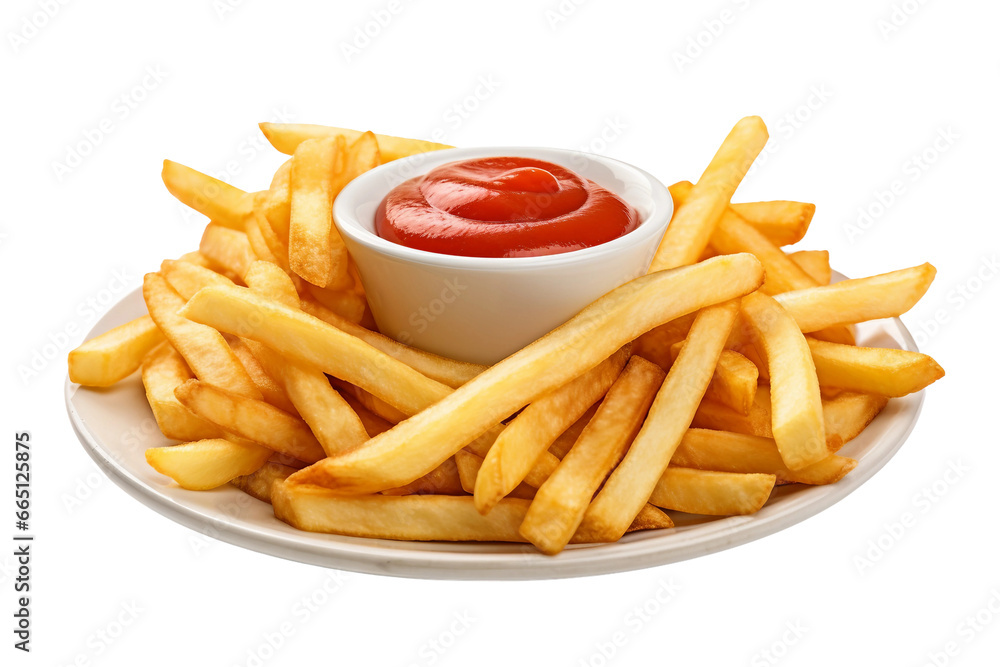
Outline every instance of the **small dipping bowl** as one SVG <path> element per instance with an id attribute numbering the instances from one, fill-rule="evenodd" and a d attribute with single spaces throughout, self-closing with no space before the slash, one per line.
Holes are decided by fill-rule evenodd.
<path id="1" fill-rule="evenodd" d="M 452 148 L 415 155 L 386 163 L 359 176 L 345 187 L 334 202 L 334 221 L 359 271 L 375 321 L 382 333 L 406 344 L 447 357 L 490 366 L 564 323 L 597 298 L 646 272 L 674 211 L 669 190 L 648 172 L 611 158 L 573 150 L 521 147 Z M 565 253 L 533 257 L 487 258 L 439 254 L 402 246 L 379 237 L 375 230 L 375 211 L 391 189 L 402 182 L 450 162 L 496 156 L 534 158 L 561 165 L 615 193 L 639 212 L 641 224 L 631 232 L 601 245 Z"/>

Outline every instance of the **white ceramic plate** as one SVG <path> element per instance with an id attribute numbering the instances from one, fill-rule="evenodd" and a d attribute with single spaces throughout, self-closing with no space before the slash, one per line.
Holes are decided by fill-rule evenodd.
<path id="1" fill-rule="evenodd" d="M 721 551 L 776 532 L 827 509 L 872 477 L 898 450 L 915 425 L 923 399 L 923 392 L 890 401 L 887 407 L 860 436 L 846 445 L 840 453 L 860 460 L 857 468 L 835 485 L 821 486 L 786 485 L 776 488 L 768 503 L 753 516 L 718 518 L 672 513 L 677 525 L 674 529 L 634 533 L 613 544 L 571 546 L 555 557 L 541 555 L 529 545 L 401 542 L 300 532 L 274 518 L 270 507 L 229 486 L 209 492 L 186 491 L 145 464 L 144 449 L 170 443 L 157 430 L 137 373 L 109 389 L 83 388 L 66 380 L 66 406 L 75 431 L 90 457 L 125 491 L 154 510 L 194 530 L 238 546 L 305 563 L 366 573 L 440 579 L 539 579 L 603 574 L 666 564 Z M 876 346 L 916 350 L 915 342 L 898 318 L 868 323 L 859 328 L 859 342 Z M 116 305 L 93 328 L 90 337 L 146 313 L 140 290 L 135 290 Z"/>

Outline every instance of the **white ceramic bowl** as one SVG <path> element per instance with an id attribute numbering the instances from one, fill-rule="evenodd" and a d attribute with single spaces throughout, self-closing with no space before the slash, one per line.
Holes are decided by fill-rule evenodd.
<path id="1" fill-rule="evenodd" d="M 483 364 L 493 364 L 563 323 L 601 295 L 646 272 L 673 213 L 673 203 L 667 188 L 647 172 L 614 159 L 572 150 L 518 147 L 446 149 L 393 161 L 363 174 L 344 188 L 334 203 L 334 220 L 359 270 L 376 323 L 383 333 L 410 345 L 456 359 Z M 485 258 L 445 255 L 410 248 L 379 238 L 374 229 L 376 209 L 393 186 L 448 162 L 492 156 L 532 157 L 565 166 L 620 196 L 640 213 L 641 222 L 635 230 L 608 243 L 572 252 L 537 257 Z"/>

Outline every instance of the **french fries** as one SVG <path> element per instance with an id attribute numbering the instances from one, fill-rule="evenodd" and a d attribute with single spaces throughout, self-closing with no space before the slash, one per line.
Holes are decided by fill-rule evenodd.
<path id="1" fill-rule="evenodd" d="M 856 346 L 853 324 L 906 313 L 927 290 L 936 272 L 930 264 L 834 284 L 828 251 L 782 251 L 803 238 L 816 212 L 813 204 L 790 201 L 731 203 L 732 195 L 769 136 L 760 118 L 751 116 L 737 123 L 697 182 L 671 185 L 676 210 L 647 275 L 610 291 L 560 327 L 489 368 L 445 358 L 410 347 L 377 332 L 360 274 L 332 220 L 332 202 L 346 183 L 381 163 L 449 146 L 327 126 L 263 123 L 260 128 L 274 147 L 291 157 L 278 168 L 266 190 L 248 192 L 171 161 L 164 161 L 163 182 L 177 199 L 209 217 L 197 251 L 164 262 L 144 279 L 143 294 L 149 314 L 94 338 L 69 353 L 69 379 L 84 386 L 108 387 L 140 369 L 147 400 L 163 436 L 181 444 L 146 450 L 148 464 L 186 490 L 209 490 L 227 483 L 272 505 L 275 516 L 298 529 L 359 537 L 405 540 L 531 542 L 544 554 L 557 554 L 569 544 L 615 541 L 628 531 L 672 528 L 669 511 L 714 516 L 753 514 L 767 502 L 775 484 L 835 484 L 860 463 L 836 452 L 859 435 L 892 399 L 922 390 L 945 374 L 933 359 L 917 352 Z"/>
<path id="2" fill-rule="evenodd" d="M 557 467 L 560 459 L 550 451 L 545 451 L 540 454 L 527 474 L 523 483 L 532 487 L 537 488 L 543 484 Z M 493 445 L 505 427 L 503 423 L 491 428 L 467 445 L 465 449 L 481 458 L 485 458 Z"/>
<path id="3" fill-rule="evenodd" d="M 505 498 L 487 515 L 481 515 L 475 508 L 473 499 L 469 496 L 427 495 L 394 496 L 378 495 L 343 496 L 330 489 L 306 484 L 296 484 L 286 480 L 272 482 L 271 499 L 277 517 L 295 527 L 307 531 L 373 538 L 422 541 L 469 541 L 526 542 L 518 532 L 531 500 Z M 634 523 L 635 529 L 641 530 L 668 527 L 672 525 L 667 515 L 644 512 Z M 581 527 L 570 542 L 583 543 L 598 541 Z"/>
<path id="4" fill-rule="evenodd" d="M 724 349 L 720 355 L 716 369 L 705 395 L 705 399 L 717 402 L 745 415 L 749 414 L 758 386 L 759 371 L 757 366 L 743 355 L 731 350 Z M 683 346 L 683 341 L 671 347 L 671 357 L 675 360 Z"/>
<path id="5" fill-rule="evenodd" d="M 706 247 L 718 221 L 728 206 L 733 193 L 768 140 L 767 128 L 759 117 L 752 116 L 740 120 L 727 137 L 683 204 L 677 208 L 650 267 L 650 272 L 691 264 L 697 261 Z"/>
<path id="6" fill-rule="evenodd" d="M 694 320 L 694 313 L 690 315 L 678 318 L 658 327 L 638 338 L 633 344 L 633 354 L 640 356 L 660 365 L 664 370 L 668 370 L 673 362 L 672 347 L 684 341 Z"/>
<path id="7" fill-rule="evenodd" d="M 280 380 L 295 411 L 304 419 L 327 455 L 332 456 L 360 445 L 369 438 L 361 420 L 352 408 L 331 385 L 328 379 L 322 372 L 307 365 L 283 359 L 277 352 L 255 341 L 253 351 L 260 364 L 270 375 Z M 298 298 L 291 280 L 276 265 L 257 261 L 248 271 L 246 279 L 251 289 L 265 296 L 273 298 L 291 307 L 297 307 Z"/>
<path id="8" fill-rule="evenodd" d="M 183 488 L 191 490 L 209 490 L 222 486 L 236 477 L 253 473 L 265 464 L 271 452 L 267 449 L 223 439 L 208 439 L 172 446 L 146 449 L 145 455 L 147 462 L 157 471 L 173 479 Z"/>
<path id="9" fill-rule="evenodd" d="M 245 222 L 252 213 L 254 195 L 243 191 L 222 181 L 170 160 L 164 160 L 161 177 L 168 191 L 181 202 L 208 217 L 211 221 L 236 230 L 242 230 Z"/>
<path id="10" fill-rule="evenodd" d="M 257 470 L 247 475 L 234 478 L 229 483 L 251 496 L 266 503 L 271 503 L 271 487 L 277 481 L 285 479 L 294 472 L 296 468 L 269 461 Z"/>
<path id="11" fill-rule="evenodd" d="M 238 287 L 215 286 L 206 288 L 197 293 L 183 309 L 183 316 L 222 331 L 256 340 L 294 359 L 361 387 L 407 414 L 415 414 L 449 394 L 450 388 L 430 379 L 365 342 L 302 312 Z M 413 479 L 390 485 L 401 486 Z M 438 461 L 422 474 L 442 462 Z"/>
<path id="12" fill-rule="evenodd" d="M 360 323 L 364 316 L 366 302 L 363 296 L 354 291 L 347 289 L 332 290 L 320 288 L 307 283 L 305 287 L 306 299 L 318 303 L 328 310 L 352 323 Z"/>
<path id="13" fill-rule="evenodd" d="M 833 326 L 891 317 L 897 317 L 908 311 L 925 294 L 936 274 L 934 267 L 928 263 L 923 265 L 866 278 L 846 280 L 832 285 L 822 286 L 779 294 L 775 298 L 793 318 L 804 333 L 813 332 Z"/>
<path id="14" fill-rule="evenodd" d="M 291 166 L 288 247 L 288 260 L 291 270 L 316 287 L 338 290 L 348 287 L 353 283 L 348 271 L 349 259 L 345 245 L 333 222 L 332 213 L 333 201 L 345 185 L 358 175 L 380 164 L 381 159 L 375 135 L 367 131 L 349 145 L 343 136 L 309 139 L 304 141 L 296 147 Z"/>
<path id="15" fill-rule="evenodd" d="M 887 404 L 888 397 L 837 390 L 837 395 L 823 398 L 823 421 L 827 447 L 830 452 L 836 452 L 845 444 L 859 435 Z M 692 423 L 694 427 L 772 438 L 771 393 L 769 386 L 759 386 L 750 414 L 745 416 L 713 402 L 705 401 L 700 405 Z"/>
<path id="16" fill-rule="evenodd" d="M 175 395 L 180 402 L 195 414 L 229 432 L 306 463 L 311 463 L 325 458 L 326 454 L 304 421 L 270 404 L 218 388 L 212 385 L 193 379 L 182 384 L 175 389 Z"/>
<path id="17" fill-rule="evenodd" d="M 730 208 L 738 215 L 752 225 L 770 239 L 772 243 L 781 246 L 794 244 L 802 240 L 808 230 L 816 209 L 814 204 L 791 201 L 766 201 L 768 202 L 732 203 Z"/>
<path id="18" fill-rule="evenodd" d="M 341 494 L 362 494 L 402 485 L 427 472 L 513 412 L 592 367 L 626 343 L 659 324 L 702 307 L 749 293 L 759 286 L 763 278 L 759 261 L 746 254 L 716 258 L 674 271 L 646 275 L 606 294 L 560 327 L 487 370 L 446 397 L 359 448 L 338 458 L 328 459 L 295 474 L 291 479 L 336 488 Z M 207 308 L 188 313 L 197 319 L 208 318 Z M 188 304 L 189 312 L 200 296 L 209 292 L 206 288 Z M 728 280 L 718 281 L 723 274 Z"/>
<path id="19" fill-rule="evenodd" d="M 485 366 L 449 359 L 405 345 L 377 332 L 365 328 L 331 311 L 312 301 L 302 300 L 301 307 L 303 311 L 367 343 L 373 347 L 398 360 L 430 378 L 453 388 L 457 388 L 485 370 Z"/>
<path id="20" fill-rule="evenodd" d="M 479 471 L 483 463 L 483 458 L 467 450 L 468 449 L 458 450 L 453 458 L 457 467 L 462 488 L 468 495 L 473 495 Z M 535 489 L 526 483 L 521 483 L 510 492 L 507 497 L 530 499 L 535 497 Z"/>
<path id="21" fill-rule="evenodd" d="M 142 378 L 147 400 L 158 426 L 165 437 L 185 442 L 206 439 L 222 438 L 223 434 L 217 426 L 197 416 L 180 403 L 174 394 L 176 387 L 194 377 L 183 359 L 170 344 L 162 344 L 150 352 L 143 361 Z"/>
<path id="22" fill-rule="evenodd" d="M 150 317 L 146 315 L 114 328 L 85 342 L 70 352 L 68 356 L 69 377 L 71 381 L 85 386 L 106 387 L 114 384 L 135 372 L 140 366 L 144 357 L 164 340 L 163 334 Z"/>
<path id="23" fill-rule="evenodd" d="M 201 237 L 201 242 L 198 247 L 198 251 L 211 262 L 225 269 L 242 280 L 244 275 L 257 256 L 255 255 L 245 232 L 215 224 L 211 224 L 205 227 L 205 232 Z"/>
<path id="24" fill-rule="evenodd" d="M 550 392 L 528 406 L 508 424 L 490 449 L 478 474 L 475 496 L 477 510 L 484 514 L 525 479 L 538 457 L 550 447 L 559 436 L 607 392 L 622 371 L 628 359 L 628 348 L 623 348 L 612 355 L 609 359 L 570 382 Z"/>
<path id="25" fill-rule="evenodd" d="M 369 437 L 373 437 L 390 429 L 394 424 L 383 419 L 369 410 L 352 396 L 344 393 L 343 398 L 359 417 Z"/>
<path id="26" fill-rule="evenodd" d="M 816 463 L 827 455 L 821 396 L 815 368 L 807 341 L 787 312 L 771 298 L 759 293 L 744 297 L 742 309 L 745 319 L 759 339 L 767 358 L 768 373 L 771 380 L 771 411 L 772 433 L 785 465 L 794 470 Z"/>
<path id="27" fill-rule="evenodd" d="M 333 223 L 332 205 L 336 195 L 333 188 L 334 174 L 343 170 L 346 148 L 344 138 L 312 139 L 302 142 L 297 148 L 292 162 L 289 240 L 289 263 L 292 270 L 309 282 L 318 286 L 345 286 L 348 279 L 348 253 Z"/>
<path id="28" fill-rule="evenodd" d="M 255 211 L 254 220 L 247 223 L 248 227 L 254 222 L 266 246 L 270 257 L 267 261 L 272 261 L 292 277 L 298 278 L 291 269 L 289 263 L 289 253 L 287 239 L 288 225 L 290 225 L 290 209 L 285 211 L 286 217 L 284 224 L 285 238 L 281 238 L 275 230 L 274 225 L 267 217 L 267 204 L 261 206 L 264 212 Z M 260 254 L 255 250 L 255 254 L 260 258 Z"/>
<path id="29" fill-rule="evenodd" d="M 190 299 L 195 293 L 204 287 L 211 285 L 236 285 L 233 281 L 221 274 L 206 267 L 183 260 L 165 260 L 161 263 L 160 275 L 164 277 L 169 284 L 185 301 Z"/>
<path id="30" fill-rule="evenodd" d="M 846 443 L 858 436 L 884 408 L 888 402 L 888 397 L 850 392 L 841 392 L 835 397 L 823 401 L 824 423 L 828 448 L 831 453 L 837 452 Z"/>
<path id="31" fill-rule="evenodd" d="M 255 211 L 253 216 L 247 220 L 244 230 L 253 255 L 256 259 L 260 259 L 279 266 L 280 267 L 278 258 L 272 251 L 261 229 L 262 224 L 270 231 L 270 227 L 266 220 L 261 221 L 259 214 Z M 287 263 L 287 256 L 285 260 Z"/>
<path id="32" fill-rule="evenodd" d="M 807 273 L 814 281 L 818 285 L 827 285 L 831 282 L 832 276 L 832 271 L 829 258 L 829 252 L 820 250 L 801 250 L 788 254 L 788 257 Z"/>
<path id="33" fill-rule="evenodd" d="M 151 318 L 170 343 L 182 356 L 197 378 L 214 385 L 259 400 L 262 396 L 249 375 L 219 331 L 210 327 L 195 323 L 177 313 L 185 304 L 183 298 L 173 289 L 161 275 L 150 273 L 144 277 L 143 294 Z"/>
<path id="34" fill-rule="evenodd" d="M 722 431 L 693 428 L 687 431 L 671 460 L 671 465 L 702 470 L 738 473 L 760 473 L 774 475 L 778 483 L 800 483 L 814 485 L 833 484 L 857 466 L 857 460 L 831 455 L 809 466 L 795 470 L 788 468 L 783 461 L 774 440 L 769 438 Z"/>
<path id="35" fill-rule="evenodd" d="M 659 367 L 639 357 L 633 357 L 612 387 L 580 437 L 550 477 L 540 486 L 520 528 L 520 533 L 544 553 L 555 554 L 563 549 L 579 526 L 595 492 L 608 474 L 619 462 L 639 430 L 665 375 Z"/>
<path id="36" fill-rule="evenodd" d="M 721 404 L 710 400 L 703 401 L 698 408 L 692 421 L 693 427 L 772 437 L 771 424 L 771 405 L 770 388 L 766 385 L 760 385 L 757 390 L 752 403 L 748 412 L 743 414 Z"/>
<path id="37" fill-rule="evenodd" d="M 293 275 L 289 261 L 289 242 L 291 211 L 291 172 L 292 160 L 288 159 L 276 172 L 267 194 L 258 201 L 260 211 L 255 211 L 259 228 L 264 239 L 279 266 Z"/>
<path id="38" fill-rule="evenodd" d="M 266 370 L 258 359 L 263 353 L 258 343 L 237 338 L 229 341 L 230 346 L 262 396 L 263 400 L 285 411 L 297 416 L 298 412 L 283 387 L 276 382 L 273 374 Z"/>
<path id="39" fill-rule="evenodd" d="M 422 477 L 404 486 L 382 491 L 382 495 L 392 495 L 399 496 L 419 494 L 464 495 L 464 491 L 456 462 L 454 457 L 445 461 L 436 468 Z"/>
<path id="40" fill-rule="evenodd" d="M 650 503 L 661 508 L 696 514 L 725 516 L 751 514 L 760 509 L 768 499 L 775 483 L 776 475 L 769 474 L 708 471 L 679 467 L 669 467 L 656 485 L 649 499 Z"/>
<path id="41" fill-rule="evenodd" d="M 260 128 L 270 143 L 279 151 L 291 156 L 301 143 L 309 139 L 342 137 L 349 142 L 357 141 L 363 133 L 359 131 L 320 125 L 265 123 L 260 123 Z M 451 146 L 428 141 L 409 139 L 380 134 L 375 134 L 383 160 L 387 162 L 419 153 L 451 148 Z"/>
<path id="42" fill-rule="evenodd" d="M 920 390 L 944 376 L 944 370 L 930 357 L 921 353 L 902 350 L 848 346 L 811 339 L 807 339 L 821 386 L 833 387 L 858 392 L 894 397 L 901 397 Z"/>
<path id="43" fill-rule="evenodd" d="M 745 221 L 728 206 L 721 214 L 708 242 L 719 254 L 731 254 L 741 252 L 748 252 L 755 255 L 764 267 L 766 276 L 765 284 L 762 288 L 768 295 L 798 289 L 803 289 L 819 285 L 806 272 L 760 231 Z M 681 208 L 690 196 L 694 186 L 688 182 L 680 182 L 670 187 L 671 194 Z"/>
<path id="44" fill-rule="evenodd" d="M 610 476 L 585 513 L 581 526 L 593 531 L 603 540 L 612 541 L 619 539 L 648 499 L 690 423 L 712 377 L 720 355 L 739 310 L 739 298 L 702 309 L 695 318 L 686 343 L 659 390 L 642 427 L 622 461 Z M 702 264 L 721 259 L 715 258 Z"/>

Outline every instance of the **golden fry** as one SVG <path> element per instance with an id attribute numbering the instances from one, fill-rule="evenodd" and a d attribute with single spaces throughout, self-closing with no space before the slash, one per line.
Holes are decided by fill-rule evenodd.
<path id="1" fill-rule="evenodd" d="M 555 554 L 562 550 L 576 531 L 597 489 L 622 458 L 641 427 L 651 404 L 665 377 L 665 373 L 658 366 L 639 357 L 633 357 L 608 392 L 589 424 L 554 472 L 538 490 L 520 528 L 520 533 L 544 553 Z"/>
<path id="2" fill-rule="evenodd" d="M 868 394 L 862 394 L 844 391 L 833 398 L 823 402 L 825 430 L 827 434 L 827 446 L 831 453 L 838 451 L 842 446 L 859 435 L 878 415 L 888 402 L 888 397 Z"/>
<path id="3" fill-rule="evenodd" d="M 197 415 L 231 433 L 307 463 L 311 463 L 325 458 L 326 454 L 306 424 L 300 419 L 261 400 L 251 399 L 196 380 L 190 380 L 175 388 L 175 395 L 182 404 Z"/>
<path id="4" fill-rule="evenodd" d="M 276 351 L 255 341 L 251 341 L 251 348 L 258 361 L 268 373 L 280 381 L 295 411 L 309 426 L 327 455 L 332 456 L 360 445 L 369 438 L 361 420 L 351 407 L 331 385 L 324 373 L 310 366 L 282 358 Z M 295 308 L 298 298 L 290 278 L 275 265 L 257 261 L 248 271 L 246 279 L 251 290 Z"/>
<path id="5" fill-rule="evenodd" d="M 310 283 L 322 287 L 332 286 L 342 288 L 348 284 L 348 256 L 346 247 L 333 222 L 332 205 L 337 193 L 333 188 L 338 173 L 344 170 L 346 147 L 343 138 L 335 139 L 310 139 L 299 145 L 295 152 L 291 170 L 291 199 L 289 241 L 289 265 L 294 272 Z"/>
<path id="6" fill-rule="evenodd" d="M 750 412 L 758 387 L 759 371 L 754 363 L 741 354 L 732 350 L 722 350 L 714 375 L 705 394 L 705 399 L 717 402 L 745 415 Z M 675 360 L 683 345 L 683 341 L 671 347 L 671 355 Z"/>
<path id="7" fill-rule="evenodd" d="M 462 485 L 457 464 L 454 458 L 450 458 L 424 476 L 404 486 L 380 492 L 384 495 L 393 495 L 397 496 L 419 494 L 457 495 L 466 495 Z"/>
<path id="8" fill-rule="evenodd" d="M 139 369 L 144 357 L 154 348 L 164 341 L 164 336 L 150 317 L 146 315 L 114 328 L 83 343 L 68 354 L 69 377 L 71 381 L 81 385 L 103 387 L 111 386 Z"/>
<path id="9" fill-rule="evenodd" d="M 254 194 L 246 192 L 217 179 L 175 162 L 163 160 L 162 179 L 169 192 L 184 204 L 205 215 L 213 222 L 237 230 L 242 230 L 245 222 L 252 212 Z"/>
<path id="10" fill-rule="evenodd" d="M 791 290 L 813 287 L 818 284 L 800 267 L 762 233 L 743 219 L 730 208 L 726 208 L 720 216 L 709 241 L 712 247 L 721 254 L 731 254 L 741 252 L 748 252 L 755 255 L 764 267 L 766 277 L 763 289 L 766 293 L 774 294 Z M 694 186 L 689 182 L 683 181 L 670 187 L 670 191 L 679 206 L 683 206 Z"/>
<path id="11" fill-rule="evenodd" d="M 171 478 L 183 488 L 191 490 L 209 490 L 223 485 L 237 477 L 253 473 L 265 463 L 271 452 L 267 449 L 239 443 L 224 439 L 207 439 L 184 444 L 146 449 L 145 456 L 149 465 L 159 472 Z"/>
<path id="12" fill-rule="evenodd" d="M 264 401 L 298 417 L 296 408 L 282 385 L 277 382 L 274 375 L 262 365 L 257 356 L 260 352 L 262 346 L 254 341 L 234 338 L 229 341 L 230 346 L 260 392 Z"/>
<path id="13" fill-rule="evenodd" d="M 584 414 L 587 410 L 604 396 L 621 372 L 629 356 L 627 347 L 619 350 L 608 359 L 584 374 L 534 401 L 509 423 L 489 450 L 478 476 L 475 496 L 477 509 L 484 514 L 526 478 L 538 457 L 550 447 L 560 435 Z"/>
<path id="14" fill-rule="evenodd" d="M 816 285 L 826 285 L 830 284 L 832 277 L 832 271 L 829 259 L 829 252 L 824 250 L 802 250 L 790 253 L 787 256 L 801 268 L 814 280 Z"/>
<path id="15" fill-rule="evenodd" d="M 491 513 L 485 516 L 477 513 L 471 496 L 421 495 L 398 496 L 372 495 L 347 497 L 336 494 L 334 490 L 316 486 L 298 484 L 286 480 L 274 482 L 271 490 L 275 516 L 298 529 L 316 532 L 384 539 L 424 541 L 471 541 L 524 542 L 518 531 L 529 505 L 529 499 L 504 498 Z M 645 509 L 633 524 L 637 530 L 670 526 L 669 518 L 661 512 L 649 511 Z M 581 528 L 574 537 L 572 543 L 583 543 L 595 541 L 593 536 Z"/>
<path id="16" fill-rule="evenodd" d="M 745 294 L 759 287 L 763 277 L 760 265 L 752 256 L 743 254 L 716 258 L 675 271 L 652 274 L 636 279 L 600 298 L 562 326 L 495 365 L 433 405 L 353 451 L 297 473 L 297 481 L 319 482 L 346 494 L 362 494 L 402 485 L 419 477 L 525 405 L 592 368 L 624 344 L 653 327 L 704 306 Z M 218 305 L 191 313 L 199 319 L 219 310 Z M 210 290 L 204 290 L 189 303 L 188 309 Z"/>
<path id="17" fill-rule="evenodd" d="M 808 466 L 826 457 L 827 451 L 823 419 L 822 403 L 816 371 L 807 341 L 790 315 L 772 298 L 756 292 L 744 298 L 742 308 L 743 316 L 758 338 L 765 352 L 771 384 L 771 410 L 772 432 L 785 464 L 793 470 Z"/>
<path id="18" fill-rule="evenodd" d="M 317 125 L 297 124 L 260 123 L 260 128 L 270 143 L 280 152 L 291 155 L 304 140 L 320 138 L 342 137 L 349 142 L 355 141 L 363 135 L 361 131 Z M 379 134 L 375 134 L 383 161 L 387 162 L 414 154 L 450 148 L 451 146 L 423 140 L 409 139 Z"/>
<path id="19" fill-rule="evenodd" d="M 163 344 L 149 353 L 143 361 L 142 378 L 147 400 L 158 426 L 165 437 L 183 442 L 224 437 L 221 430 L 215 425 L 197 416 L 180 403 L 173 394 L 176 387 L 194 376 L 178 352 L 168 344 Z"/>
<path id="20" fill-rule="evenodd" d="M 415 414 L 449 394 L 450 388 L 430 379 L 361 340 L 300 311 L 291 309 L 274 300 L 262 297 L 245 288 L 216 286 L 203 289 L 190 300 L 183 310 L 184 316 L 222 331 L 259 341 L 288 357 L 312 366 L 333 376 L 361 387 L 407 414 Z M 424 474 L 444 460 L 446 456 L 412 478 L 386 487 L 400 486 Z"/>
<path id="21" fill-rule="evenodd" d="M 705 249 L 719 219 L 726 210 L 734 192 L 768 139 L 767 129 L 760 117 L 752 116 L 740 120 L 727 137 L 683 204 L 677 206 L 671 221 L 650 267 L 650 273 L 695 263 Z"/>
<path id="22" fill-rule="evenodd" d="M 303 299 L 301 306 L 303 311 L 349 334 L 358 338 L 434 380 L 453 388 L 457 388 L 485 370 L 485 366 L 450 359 L 408 346 L 384 335 L 361 326 L 308 299 Z"/>
<path id="23" fill-rule="evenodd" d="M 791 245 L 800 241 L 805 236 L 815 212 L 815 204 L 790 201 L 764 201 L 762 202 L 740 203 L 731 204 L 732 210 L 768 237 L 775 244 L 779 246 Z"/>
<path id="24" fill-rule="evenodd" d="M 838 325 L 849 324 L 890 317 L 897 317 L 908 311 L 926 293 L 937 272 L 931 264 L 923 265 L 866 278 L 847 280 L 835 284 L 779 294 L 775 298 L 795 320 L 804 333 L 812 332 Z"/>
<path id="25" fill-rule="evenodd" d="M 612 473 L 585 513 L 581 526 L 592 531 L 602 539 L 612 541 L 619 539 L 646 502 L 669 463 L 671 456 L 688 428 L 709 384 L 730 331 L 739 311 L 740 299 L 734 299 L 700 310 L 690 330 L 687 341 L 659 390 L 642 427 L 622 461 Z"/>
<path id="26" fill-rule="evenodd" d="M 679 467 L 669 467 L 656 485 L 649 499 L 650 504 L 667 509 L 696 514 L 722 516 L 751 514 L 757 511 L 765 504 L 776 481 L 775 475 L 769 474 L 708 471 Z"/>
<path id="27" fill-rule="evenodd" d="M 271 503 L 271 489 L 274 482 L 285 479 L 297 470 L 296 468 L 269 461 L 254 472 L 230 480 L 231 484 L 251 496 L 266 503 Z"/>
<path id="28" fill-rule="evenodd" d="M 895 349 L 856 347 L 821 341 L 809 338 L 808 342 L 819 380 L 821 385 L 859 392 L 894 397 L 899 397 L 919 391 L 944 376 L 944 371 L 933 358 L 921 353 Z"/>
<path id="29" fill-rule="evenodd" d="M 749 412 L 745 415 L 721 404 L 713 401 L 703 401 L 699 407 L 692 421 L 693 427 L 768 437 L 772 437 L 771 424 L 771 405 L 770 388 L 766 385 L 760 385 L 756 392 Z"/>
<path id="30" fill-rule="evenodd" d="M 216 224 L 208 224 L 205 229 L 199 247 L 200 253 L 216 264 L 242 279 L 250 265 L 256 258 L 246 234 L 241 230 L 232 229 Z"/>
<path id="31" fill-rule="evenodd" d="M 812 465 L 793 471 L 785 465 L 773 439 L 724 431 L 690 428 L 671 460 L 671 465 L 704 470 L 740 473 L 761 473 L 775 475 L 778 483 L 799 483 L 818 485 L 835 483 L 857 466 L 857 460 L 831 455 Z"/>
<path id="32" fill-rule="evenodd" d="M 173 346 L 182 356 L 197 378 L 219 387 L 255 399 L 263 398 L 249 375 L 219 331 L 208 326 L 196 323 L 180 315 L 179 311 L 185 306 L 184 300 L 160 274 L 150 273 L 144 277 L 143 295 L 151 317 Z"/>
<path id="33" fill-rule="evenodd" d="M 343 289 L 335 290 L 320 288 L 306 282 L 304 301 L 311 301 L 320 305 L 329 311 L 354 324 L 360 323 L 363 318 L 367 304 L 364 296 L 351 289 Z"/>

